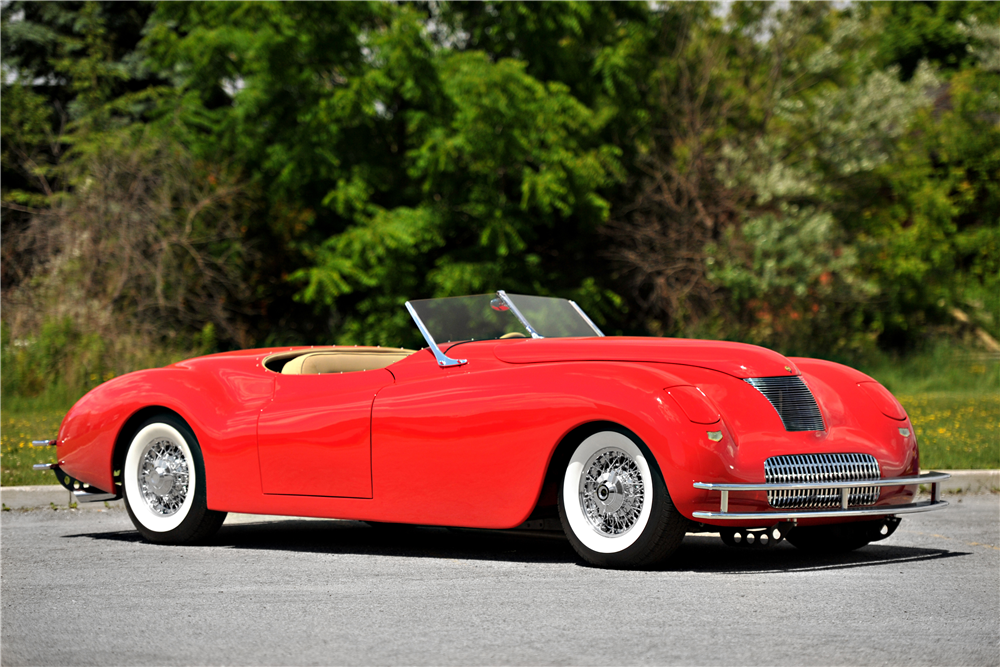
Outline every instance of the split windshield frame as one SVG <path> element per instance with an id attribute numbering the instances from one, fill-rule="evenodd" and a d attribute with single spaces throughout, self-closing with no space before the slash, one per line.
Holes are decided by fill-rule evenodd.
<path id="1" fill-rule="evenodd" d="M 463 365 L 467 363 L 468 359 L 456 359 L 447 356 L 441 349 L 411 303 L 407 301 L 405 306 L 428 345 L 437 362 L 440 367 L 447 367 Z M 497 297 L 508 310 L 515 316 L 530 335 L 532 339 L 539 339 L 544 338 L 531 324 L 503 289 L 496 292 Z M 603 333 L 573 300 L 566 300 L 598 337 L 604 337 Z"/>

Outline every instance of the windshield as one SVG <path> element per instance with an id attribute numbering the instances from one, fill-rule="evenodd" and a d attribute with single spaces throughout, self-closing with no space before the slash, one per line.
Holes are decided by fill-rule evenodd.
<path id="1" fill-rule="evenodd" d="M 508 298 L 533 329 L 543 337 L 576 337 L 602 335 L 583 313 L 575 303 L 566 299 L 510 294 L 506 294 Z"/>
<path id="2" fill-rule="evenodd" d="M 460 341 L 495 339 L 509 335 L 513 337 L 525 337 L 531 335 L 513 313 L 496 295 L 477 295 L 469 296 L 408 301 L 413 308 L 423 324 L 437 343 Z"/>
<path id="3" fill-rule="evenodd" d="M 440 343 L 462 341 L 520 337 L 561 337 L 602 335 L 574 303 L 566 299 L 498 293 L 492 294 L 409 301 L 408 305 L 435 342 Z"/>

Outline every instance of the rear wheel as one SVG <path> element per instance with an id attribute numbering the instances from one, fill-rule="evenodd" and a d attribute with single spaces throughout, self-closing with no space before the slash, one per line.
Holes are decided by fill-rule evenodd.
<path id="1" fill-rule="evenodd" d="M 204 464 L 196 438 L 188 425 L 176 415 L 161 414 L 145 422 L 130 443 L 122 470 L 125 506 L 133 523 L 145 539 L 155 543 L 178 544 L 195 542 L 208 538 L 218 530 L 227 513 L 208 510 L 206 503 Z"/>
<path id="2" fill-rule="evenodd" d="M 644 445 L 631 434 L 608 430 L 591 435 L 576 447 L 566 467 L 558 497 L 560 519 L 568 539 L 579 555 L 592 564 L 608 568 L 638 569 L 656 566 L 670 556 L 680 544 L 686 532 L 687 520 L 674 508 L 661 475 Z"/>

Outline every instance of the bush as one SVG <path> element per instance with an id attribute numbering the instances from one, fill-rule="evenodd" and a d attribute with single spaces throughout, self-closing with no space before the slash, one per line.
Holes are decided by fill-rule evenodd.
<path id="1" fill-rule="evenodd" d="M 214 340 L 210 329 L 193 344 L 184 348 L 165 348 L 155 340 L 137 335 L 116 335 L 113 339 L 85 329 L 68 317 L 43 321 L 36 336 L 12 339 L 8 325 L 2 324 L 2 348 L 0 354 L 2 393 L 0 397 L 3 410 L 16 412 L 67 409 L 77 400 L 96 386 L 115 377 L 135 370 L 161 366 L 214 350 Z"/>

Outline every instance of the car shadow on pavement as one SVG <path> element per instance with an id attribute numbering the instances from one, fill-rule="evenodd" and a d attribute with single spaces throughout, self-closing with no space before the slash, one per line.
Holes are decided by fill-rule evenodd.
<path id="1" fill-rule="evenodd" d="M 451 559 L 546 563 L 574 562 L 576 555 L 563 535 L 527 534 L 522 532 L 462 529 L 391 524 L 371 524 L 353 521 L 287 520 L 224 526 L 211 543 L 232 548 L 294 551 Z"/>
<path id="2" fill-rule="evenodd" d="M 354 521 L 299 519 L 291 518 L 227 524 L 202 547 L 250 550 L 367 555 L 377 556 L 533 563 L 563 563 L 591 567 L 576 555 L 568 541 L 560 534 L 375 524 Z M 881 566 L 970 555 L 965 552 L 877 543 L 849 553 L 821 556 L 804 553 L 785 543 L 763 548 L 734 548 L 725 546 L 716 535 L 689 534 L 677 552 L 660 570 L 718 573 L 779 573 Z M 66 537 L 140 543 L 141 537 L 135 530 L 71 535 Z"/>
<path id="3" fill-rule="evenodd" d="M 740 574 L 747 573 L 774 573 L 848 569 L 861 567 L 890 566 L 902 563 L 941 559 L 972 555 L 971 552 L 952 551 L 944 549 L 895 545 L 890 542 L 876 542 L 857 550 L 838 554 L 812 554 L 801 551 L 786 542 L 767 547 L 750 547 L 736 548 L 725 546 L 716 535 L 689 535 L 666 568 L 675 571 L 683 571 Z"/>
<path id="4" fill-rule="evenodd" d="M 225 524 L 216 535 L 203 543 L 186 548 L 223 548 L 252 550 L 431 558 L 546 563 L 571 563 L 578 559 L 563 535 L 531 534 L 515 531 L 464 529 L 394 524 L 370 524 L 359 521 L 304 519 L 290 518 Z M 140 543 L 144 540 L 136 530 L 67 535 L 68 538 L 84 538 L 129 543 Z"/>

